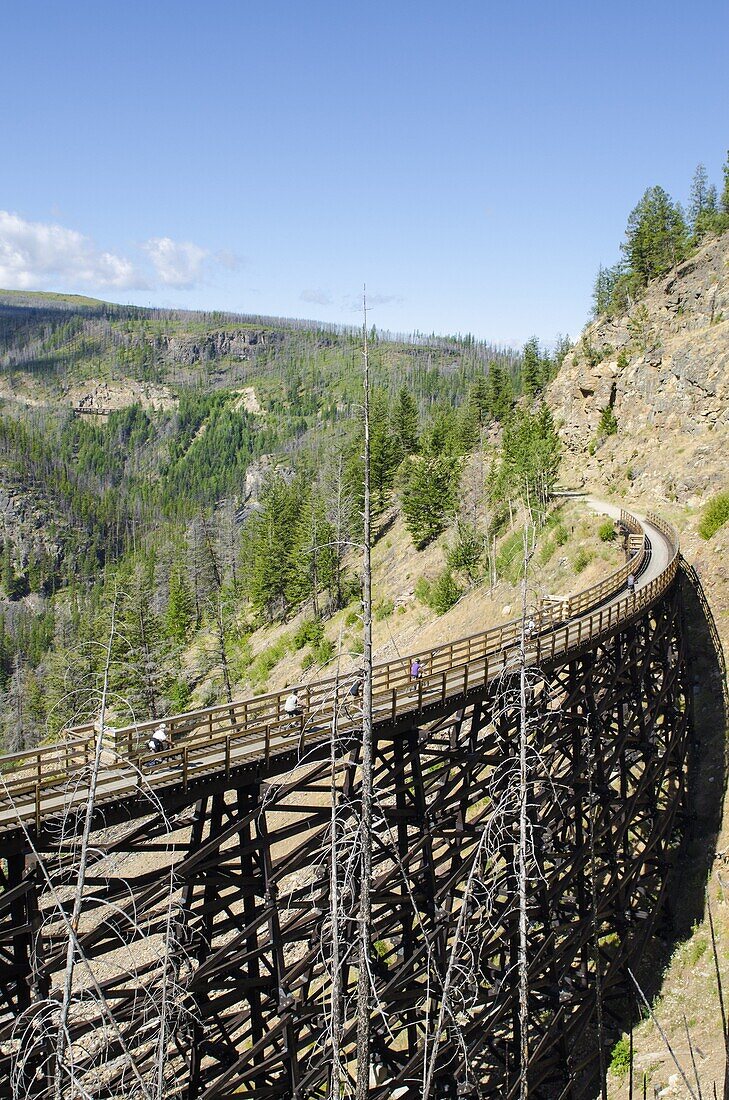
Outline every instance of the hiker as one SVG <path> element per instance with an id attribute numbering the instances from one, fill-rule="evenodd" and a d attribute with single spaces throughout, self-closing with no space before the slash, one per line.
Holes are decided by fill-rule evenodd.
<path id="1" fill-rule="evenodd" d="M 361 698 L 363 683 L 363 676 L 358 673 L 346 692 L 344 703 L 344 713 L 350 719 L 354 719 L 359 709 L 359 702 Z"/>
<path id="2" fill-rule="evenodd" d="M 169 747 L 169 740 L 165 723 L 161 723 L 154 731 L 150 739 L 147 743 L 147 747 L 149 751 L 156 754 Z"/>
<path id="3" fill-rule="evenodd" d="M 634 595 L 635 591 L 636 583 L 636 578 L 632 573 L 627 576 L 627 589 L 629 595 Z"/>
<path id="4" fill-rule="evenodd" d="M 536 624 L 534 618 L 530 617 L 526 620 L 524 627 L 524 637 L 527 639 L 531 638 L 536 632 Z"/>
<path id="5" fill-rule="evenodd" d="M 355 700 L 360 698 L 363 684 L 363 678 L 361 675 L 357 675 L 348 690 L 347 695 L 348 700 Z"/>
<path id="6" fill-rule="evenodd" d="M 421 678 L 423 666 L 418 657 L 413 657 L 410 667 L 410 680 L 414 683 L 418 681 Z"/>
<path id="7" fill-rule="evenodd" d="M 300 702 L 298 692 L 295 688 L 287 697 L 284 703 L 284 710 L 287 716 L 293 717 L 301 714 L 303 709 Z"/>

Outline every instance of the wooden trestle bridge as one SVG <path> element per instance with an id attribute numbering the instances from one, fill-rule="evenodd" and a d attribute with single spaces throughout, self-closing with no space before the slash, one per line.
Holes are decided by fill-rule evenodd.
<path id="1" fill-rule="evenodd" d="M 376 665 L 372 684 L 375 724 L 372 972 L 374 987 L 371 1098 L 422 1097 L 425 1062 L 435 1056 L 434 1096 L 516 1097 L 520 1039 L 517 1006 L 518 915 L 516 885 L 519 674 L 523 654 L 529 667 L 529 1085 L 531 1097 L 574 1099 L 599 1061 L 602 1031 L 625 996 L 628 966 L 644 945 L 665 891 L 683 798 L 690 709 L 681 615 L 680 556 L 676 532 L 654 514 L 641 521 L 623 511 L 620 518 L 628 549 L 625 565 L 586 591 L 543 607 L 525 638 L 520 620 L 419 653 L 425 672 L 413 686 L 406 659 Z M 0 1097 L 53 1097 L 59 1007 L 70 931 L 79 956 L 67 1024 L 63 1097 L 325 1098 L 331 1095 L 333 1008 L 342 1022 L 337 1048 L 344 1077 L 354 1072 L 358 805 L 361 720 L 347 693 L 351 677 L 323 679 L 302 689 L 303 714 L 294 720 L 284 713 L 282 692 L 167 718 L 171 747 L 152 761 L 143 748 L 154 722 L 106 732 L 93 812 L 84 907 L 77 922 L 70 920 L 96 740 L 93 727 L 71 729 L 60 744 L 0 758 Z M 332 994 L 333 918 L 339 933 L 339 993 Z M 639 576 L 635 593 L 626 591 L 629 573 Z"/>

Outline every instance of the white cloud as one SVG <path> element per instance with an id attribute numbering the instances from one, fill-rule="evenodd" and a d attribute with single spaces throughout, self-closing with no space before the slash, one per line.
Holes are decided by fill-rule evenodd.
<path id="1" fill-rule="evenodd" d="M 131 261 L 112 252 L 99 250 L 89 238 L 76 231 L 54 224 L 27 221 L 15 214 L 0 210 L 0 285 L 9 289 L 58 288 L 84 283 L 99 287 L 113 287 L 119 289 L 146 288 L 147 282 Z"/>
<path id="2" fill-rule="evenodd" d="M 396 305 L 402 304 L 405 300 L 402 295 L 394 294 L 370 294 L 368 291 L 366 300 L 368 310 L 377 306 Z M 363 303 L 361 295 L 358 297 L 347 297 L 343 299 L 342 306 L 352 312 L 361 312 L 363 307 Z"/>
<path id="3" fill-rule="evenodd" d="M 212 258 L 216 264 L 228 270 L 234 271 L 240 268 L 243 262 L 240 256 L 231 250 L 225 249 L 217 251 Z"/>
<path id="4" fill-rule="evenodd" d="M 178 288 L 190 288 L 201 280 L 203 273 L 203 265 L 209 255 L 208 251 L 190 242 L 177 242 L 168 237 L 158 237 L 147 240 L 142 246 L 152 264 L 159 280 L 163 285 Z"/>
<path id="5" fill-rule="evenodd" d="M 316 289 L 303 289 L 300 295 L 300 300 L 307 303 L 325 306 L 331 305 L 334 301 L 329 294 L 324 291 Z"/>

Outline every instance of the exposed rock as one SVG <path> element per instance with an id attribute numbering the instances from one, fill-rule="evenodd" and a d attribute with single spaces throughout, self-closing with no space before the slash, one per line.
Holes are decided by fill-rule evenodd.
<path id="1" fill-rule="evenodd" d="M 237 330 L 212 331 L 197 337 L 186 335 L 164 335 L 155 339 L 155 347 L 163 361 L 184 365 L 190 365 L 203 361 L 212 361 L 225 358 L 236 360 L 250 359 L 252 347 L 265 346 L 279 342 L 283 339 L 283 334 L 272 330 L 241 329 Z"/>
<path id="2" fill-rule="evenodd" d="M 586 328 L 583 340 L 567 356 L 559 374 L 548 390 L 548 400 L 560 425 L 569 465 L 587 481 L 600 471 L 600 479 L 624 484 L 631 481 L 661 497 L 687 502 L 717 490 L 726 482 L 729 438 L 729 233 L 709 241 L 696 255 L 673 270 L 667 278 L 651 284 L 643 298 L 623 317 L 596 320 Z M 602 408 L 612 404 L 619 433 L 604 440 L 597 456 L 597 433 Z M 593 353 L 597 348 L 605 357 L 595 364 Z M 584 455 L 592 441 L 593 456 Z"/>

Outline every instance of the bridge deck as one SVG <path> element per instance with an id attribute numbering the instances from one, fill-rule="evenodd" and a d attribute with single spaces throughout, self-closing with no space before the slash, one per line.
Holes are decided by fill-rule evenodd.
<path id="1" fill-rule="evenodd" d="M 635 553 L 623 566 L 593 586 L 563 600 L 544 605 L 535 617 L 535 630 L 523 639 L 521 621 L 514 620 L 500 627 L 445 644 L 420 655 L 425 670 L 416 684 L 410 683 L 408 659 L 378 664 L 373 672 L 373 705 L 376 724 L 407 722 L 460 699 L 465 702 L 484 693 L 490 680 L 519 663 L 522 644 L 529 664 L 547 663 L 610 633 L 654 602 L 674 579 L 678 560 L 678 540 L 674 531 L 658 517 L 649 515 L 643 523 L 624 511 L 619 515 L 626 532 L 642 535 Z M 328 677 L 300 689 L 304 713 L 294 720 L 284 712 L 285 691 L 178 715 L 166 720 L 173 747 L 154 756 L 142 750 L 156 722 L 141 723 L 111 732 L 94 796 L 98 806 L 124 801 L 130 817 L 148 813 L 148 794 L 182 790 L 217 775 L 227 779 L 235 771 L 256 766 L 261 774 L 275 774 L 289 758 L 328 740 L 335 715 L 340 734 L 361 724 L 357 714 L 347 714 L 347 681 Z M 31 827 L 39 832 L 43 823 L 88 802 L 89 762 L 94 753 L 93 726 L 73 729 L 63 743 L 0 758 L 0 834 Z M 628 574 L 639 576 L 635 594 L 625 594 Z"/>

